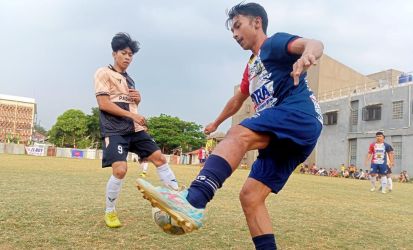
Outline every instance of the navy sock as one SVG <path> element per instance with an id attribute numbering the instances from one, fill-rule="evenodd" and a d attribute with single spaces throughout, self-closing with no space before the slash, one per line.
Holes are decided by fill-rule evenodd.
<path id="1" fill-rule="evenodd" d="M 277 249 L 275 241 L 275 237 L 274 234 L 263 234 L 265 235 L 260 235 L 252 238 L 253 241 L 255 246 L 256 250 L 272 250 Z"/>
<path id="2" fill-rule="evenodd" d="M 193 206 L 197 208 L 205 208 L 207 203 L 212 199 L 217 189 L 221 187 L 224 182 L 232 173 L 232 169 L 228 162 L 223 158 L 219 156 L 215 155 L 210 155 L 206 161 L 204 166 L 196 178 L 191 184 L 190 188 L 188 190 L 188 194 L 187 199 L 189 203 Z"/>

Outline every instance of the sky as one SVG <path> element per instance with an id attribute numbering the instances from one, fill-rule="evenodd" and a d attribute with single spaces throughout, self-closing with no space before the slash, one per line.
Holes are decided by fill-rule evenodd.
<path id="1" fill-rule="evenodd" d="M 205 1 L 183 0 L 176 1 L 148 0 L 0 0 L 0 34 L 1 62 L 0 94 L 35 98 L 37 105 L 37 122 L 48 130 L 55 124 L 57 117 L 69 109 L 79 109 L 87 114 L 91 114 L 91 108 L 97 106 L 94 94 L 93 76 L 97 68 L 113 63 L 110 41 L 117 32 L 126 32 L 141 43 L 141 49 L 136 55 L 128 70 L 142 96 L 139 112 L 148 118 L 166 114 L 204 126 L 213 121 L 233 94 L 234 86 L 239 83 L 250 53 L 241 49 L 225 26 L 226 10 L 240 1 L 209 0 Z M 413 72 L 413 2 L 398 0 L 339 0 L 333 1 L 311 0 L 263 0 L 258 2 L 266 9 L 269 18 L 268 33 L 285 32 L 323 41 L 325 48 L 325 53 L 344 64 L 363 74 L 369 74 L 392 68 L 406 72 Z M 217 130 L 225 132 L 230 126 L 229 119 Z"/>

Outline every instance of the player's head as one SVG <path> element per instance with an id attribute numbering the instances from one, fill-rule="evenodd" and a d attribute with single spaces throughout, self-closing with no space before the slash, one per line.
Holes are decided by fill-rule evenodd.
<path id="1" fill-rule="evenodd" d="M 376 133 L 376 142 L 381 143 L 384 141 L 385 137 L 383 132 L 379 131 Z"/>
<path id="2" fill-rule="evenodd" d="M 241 2 L 230 9 L 227 14 L 228 16 L 226 23 L 227 28 L 231 30 L 233 34 L 234 39 L 238 42 L 243 49 L 250 50 L 254 44 L 255 39 L 256 35 L 260 32 L 267 33 L 268 19 L 267 14 L 264 8 L 260 5 L 256 3 L 247 3 Z"/>
<path id="3" fill-rule="evenodd" d="M 113 38 L 111 42 L 111 46 L 113 51 L 112 54 L 114 58 L 115 64 L 123 70 L 126 70 L 133 58 L 133 55 L 139 51 L 140 47 L 139 48 L 140 45 L 138 41 L 132 40 L 128 33 L 117 33 Z"/>

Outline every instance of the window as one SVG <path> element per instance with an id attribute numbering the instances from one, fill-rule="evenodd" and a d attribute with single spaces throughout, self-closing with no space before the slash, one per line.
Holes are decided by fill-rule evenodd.
<path id="1" fill-rule="evenodd" d="M 331 111 L 333 112 L 328 112 L 323 114 L 323 121 L 324 125 L 332 125 L 337 124 L 337 121 L 338 111 Z"/>
<path id="2" fill-rule="evenodd" d="M 397 160 L 401 160 L 402 158 L 402 142 L 393 142 L 392 144 L 394 152 L 394 159 Z"/>
<path id="3" fill-rule="evenodd" d="M 362 116 L 363 121 L 381 120 L 381 104 L 375 104 L 377 105 L 372 105 L 364 107 L 363 110 L 363 118 Z"/>
<path id="4" fill-rule="evenodd" d="M 395 101 L 394 103 L 393 101 L 392 110 L 392 118 L 395 119 L 402 119 L 403 117 L 403 101 Z"/>
<path id="5" fill-rule="evenodd" d="M 350 164 L 355 164 L 356 166 L 357 156 L 357 139 L 350 139 L 349 142 L 349 152 Z"/>
<path id="6" fill-rule="evenodd" d="M 358 110 L 359 102 L 357 99 L 356 101 L 352 101 L 351 104 L 350 122 L 351 125 L 357 125 L 358 123 Z"/>

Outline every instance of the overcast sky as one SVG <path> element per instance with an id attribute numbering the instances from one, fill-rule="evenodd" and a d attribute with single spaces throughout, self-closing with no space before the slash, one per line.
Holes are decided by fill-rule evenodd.
<path id="1" fill-rule="evenodd" d="M 250 52 L 241 49 L 224 25 L 226 18 L 225 10 L 240 1 L 210 0 L 206 1 L 184 0 L 175 1 L 117 0 L 0 0 L 0 34 L 1 62 L 0 94 L 20 96 L 35 98 L 38 106 L 38 120 L 43 127 L 50 129 L 59 115 L 70 108 L 79 109 L 90 115 L 91 108 L 97 106 L 93 86 L 93 75 L 97 68 L 112 63 L 110 42 L 114 34 L 121 31 L 127 32 L 141 43 L 142 49 L 134 56 L 134 61 L 128 70 L 143 98 L 139 112 L 148 117 L 163 113 L 203 125 L 214 120 L 232 94 L 234 85 L 239 83 Z M 268 35 L 281 31 L 324 41 L 325 53 L 362 74 L 368 74 L 391 68 L 407 72 L 413 71 L 413 2 L 397 0 L 371 0 L 313 1 L 301 0 L 265 0 L 257 2 L 266 8 L 269 18 Z M 224 132 L 229 126 L 228 122 L 218 129 Z"/>

